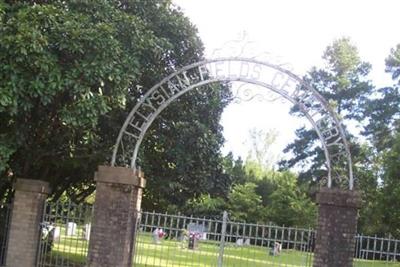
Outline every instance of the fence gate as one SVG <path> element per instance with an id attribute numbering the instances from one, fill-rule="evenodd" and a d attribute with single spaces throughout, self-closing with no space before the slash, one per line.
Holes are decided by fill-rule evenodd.
<path id="1" fill-rule="evenodd" d="M 172 266 L 197 266 L 201 267 L 216 266 L 256 267 L 275 266 L 312 266 L 312 254 L 315 232 L 310 229 L 305 229 L 246 223 L 230 221 L 226 213 L 220 220 L 214 220 L 203 218 L 197 218 L 175 215 L 143 212 L 138 227 L 134 261 L 136 266 L 157 266 L 161 267 Z"/>
<path id="2" fill-rule="evenodd" d="M 46 202 L 45 204 L 43 217 L 41 225 L 40 240 L 38 251 L 37 264 L 38 267 L 84 267 L 86 264 L 90 231 L 90 223 L 92 212 L 92 205 L 82 204 L 77 205 L 71 202 L 60 201 L 58 202 Z"/>

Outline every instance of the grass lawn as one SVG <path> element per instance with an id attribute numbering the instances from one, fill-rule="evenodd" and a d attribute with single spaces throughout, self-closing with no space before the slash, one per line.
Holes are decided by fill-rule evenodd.
<path id="1" fill-rule="evenodd" d="M 180 243 L 173 241 L 164 240 L 161 244 L 154 244 L 150 235 L 142 235 L 138 239 L 136 247 L 135 266 L 146 267 L 144 266 L 155 267 L 181 267 L 185 266 L 196 267 L 213 267 L 217 266 L 219 250 L 219 244 L 211 241 L 200 242 L 198 249 L 192 250 L 182 247 Z M 224 250 L 223 266 L 236 267 L 248 267 L 287 266 L 312 266 L 312 254 L 295 250 L 283 250 L 279 256 L 270 256 L 266 247 L 248 246 L 237 247 L 228 242 Z M 386 266 L 395 267 L 400 267 L 400 263 L 389 263 L 377 261 L 356 260 L 354 266 L 357 267 L 382 267 Z"/>
<path id="2" fill-rule="evenodd" d="M 217 266 L 219 251 L 219 244 L 214 242 L 200 242 L 198 249 L 192 250 L 182 247 L 180 243 L 175 241 L 162 241 L 162 244 L 154 244 L 149 236 L 142 236 L 138 238 L 137 253 L 135 260 L 136 266 L 144 267 L 145 266 L 155 266 L 163 267 L 169 266 L 173 267 L 180 266 Z M 311 255 L 297 251 L 287 250 L 283 251 L 280 256 L 270 256 L 267 249 L 254 246 L 246 246 L 238 247 L 228 244 L 224 249 L 223 266 L 242 267 L 249 266 L 253 267 L 270 266 L 311 266 Z"/>
<path id="3" fill-rule="evenodd" d="M 51 251 L 47 253 L 45 257 L 41 258 L 39 261 L 39 266 L 42 267 L 62 266 L 63 267 L 84 267 L 86 262 L 88 245 L 88 241 L 82 238 L 82 229 L 78 228 L 76 236 L 65 236 L 65 230 L 64 226 L 61 230 L 61 235 L 59 241 L 55 240 L 53 243 L 53 247 Z"/>
<path id="4" fill-rule="evenodd" d="M 161 244 L 154 244 L 150 234 L 141 234 L 138 238 L 136 246 L 135 267 L 213 267 L 217 266 L 219 251 L 219 244 L 211 241 L 201 241 L 197 249 L 193 250 L 187 248 L 187 244 L 184 246 L 179 242 L 167 240 L 163 240 Z M 248 246 L 236 247 L 228 242 L 224 249 L 223 266 L 236 267 L 258 267 L 281 266 L 295 267 L 298 266 L 312 266 L 312 254 L 293 250 L 283 250 L 279 256 L 270 256 L 266 247 Z M 62 236 L 60 243 L 54 243 L 53 250 L 47 257 L 45 266 L 58 266 L 81 267 L 85 266 L 87 251 L 87 241 L 78 238 Z M 357 267 L 400 267 L 400 263 L 391 263 L 376 261 L 356 260 L 354 266 Z"/>

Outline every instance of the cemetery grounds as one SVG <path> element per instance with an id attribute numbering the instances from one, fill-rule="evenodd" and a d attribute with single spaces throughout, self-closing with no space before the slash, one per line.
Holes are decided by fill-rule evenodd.
<path id="1" fill-rule="evenodd" d="M 175 240 L 162 240 L 160 244 L 156 244 L 153 240 L 151 233 L 140 233 L 137 239 L 136 248 L 136 254 L 134 258 L 135 266 L 142 267 L 148 266 L 155 267 L 183 267 L 188 266 L 209 267 L 213 267 L 217 266 L 218 254 L 220 249 L 219 242 L 211 241 L 200 241 L 197 249 L 188 249 L 187 243 L 183 243 Z M 266 247 L 252 246 L 237 246 L 233 243 L 226 243 L 224 249 L 223 266 L 242 267 L 291 266 L 289 267 L 302 266 L 312 266 L 312 253 L 283 249 L 281 254 L 278 256 L 269 255 L 269 251 Z M 77 236 L 68 236 L 61 234 L 60 242 L 55 242 L 51 252 L 47 256 L 46 263 L 41 266 L 59 266 L 84 267 L 86 262 L 87 252 L 87 241 L 81 238 L 80 233 L 83 229 L 78 229 Z M 354 267 L 400 267 L 400 263 L 355 259 Z"/>
<path id="2" fill-rule="evenodd" d="M 313 253 L 311 251 L 314 233 L 312 229 L 295 228 L 272 225 L 261 225 L 230 221 L 227 217 L 221 221 L 209 219 L 157 213 L 142 212 L 140 217 L 133 259 L 135 267 L 178 267 L 196 266 L 201 267 L 230 266 L 234 267 L 303 266 L 312 266 Z M 42 230 L 37 267 L 82 267 L 86 266 L 90 227 L 91 215 L 93 210 L 91 205 L 77 205 L 70 203 L 54 203 L 48 202 L 44 212 L 43 225 L 51 225 L 58 228 L 58 236 L 52 235 L 48 239 Z M 365 254 L 358 254 L 354 267 L 400 267 L 400 262 L 394 262 L 390 257 L 399 253 L 400 245 L 400 240 L 385 240 L 374 237 L 358 236 L 356 247 L 360 248 L 359 252 L 368 251 L 369 255 L 377 255 L 383 260 L 365 260 Z M 206 236 L 199 239 L 197 248 L 189 249 L 189 240 L 182 241 L 180 230 L 199 227 Z M 153 231 L 158 228 L 162 229 L 170 235 L 162 238 L 158 245 L 154 238 Z M 271 248 L 276 241 L 284 246 L 279 256 L 270 255 Z M 220 231 L 225 223 L 226 227 L 225 235 Z M 69 225 L 73 225 L 75 230 L 67 229 Z M 239 238 L 243 239 L 241 245 L 237 242 Z M 246 246 L 245 239 L 250 239 Z M 217 264 L 223 262 L 222 266 Z"/>

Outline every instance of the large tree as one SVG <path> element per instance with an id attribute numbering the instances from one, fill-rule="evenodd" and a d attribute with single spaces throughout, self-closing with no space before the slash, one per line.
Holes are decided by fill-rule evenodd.
<path id="1" fill-rule="evenodd" d="M 108 162 L 119 128 L 137 99 L 149 88 L 175 69 L 202 58 L 203 48 L 196 29 L 177 7 L 169 1 L 107 1 L 103 0 L 87 1 L 0 1 L 0 122 L 0 156 L 1 196 L 7 195 L 11 180 L 17 177 L 46 180 L 50 182 L 56 197 L 66 190 L 68 194 L 80 200 L 93 190 L 92 177 L 97 165 Z M 188 195 L 186 188 L 206 190 L 205 181 L 217 175 L 220 169 L 218 159 L 220 146 L 223 141 L 218 121 L 226 101 L 227 91 L 225 86 L 219 91 L 221 85 L 216 85 L 182 98 L 164 112 L 154 124 L 144 142 L 141 162 L 149 179 L 148 195 L 170 186 L 163 196 L 182 193 Z M 175 187 L 174 182 L 184 184 Z"/>
<path id="2" fill-rule="evenodd" d="M 327 47 L 323 55 L 326 66 L 321 69 L 314 67 L 304 79 L 325 98 L 343 120 L 359 119 L 361 107 L 365 100 L 373 91 L 373 87 L 366 77 L 370 71 L 371 65 L 362 61 L 358 54 L 357 49 L 348 38 L 342 38 L 335 41 Z M 301 181 L 317 181 L 321 178 L 326 175 L 324 168 L 325 158 L 321 147 L 316 145 L 319 139 L 314 129 L 304 127 L 296 130 L 296 138 L 294 142 L 290 144 L 285 148 L 285 152 L 294 154 L 292 158 L 281 162 L 281 168 L 285 169 L 297 166 L 301 168 L 301 172 L 299 177 Z M 359 146 L 352 140 L 352 135 L 348 134 L 351 144 L 351 148 L 353 155 L 358 155 Z M 295 107 L 291 112 L 296 115 L 303 116 Z"/>
<path id="3" fill-rule="evenodd" d="M 392 49 L 386 60 L 386 72 L 390 73 L 395 84 L 391 86 L 384 87 L 378 90 L 377 95 L 373 98 L 366 101 L 364 107 L 364 113 L 368 120 L 368 123 L 364 129 L 364 135 L 369 137 L 372 144 L 379 151 L 384 151 L 384 150 L 392 147 L 396 134 L 399 130 L 400 126 L 400 81 L 400 44 L 394 49 Z"/>
<path id="4" fill-rule="evenodd" d="M 399 211 L 400 195 L 400 175 L 398 167 L 400 163 L 400 55 L 400 45 L 390 51 L 390 53 L 386 60 L 386 71 L 391 74 L 394 84 L 383 88 L 379 89 L 374 97 L 365 101 L 363 113 L 367 119 L 367 123 L 362 134 L 369 139 L 369 163 L 362 167 L 369 167 L 374 169 L 374 176 L 369 179 L 371 183 L 363 187 L 364 194 L 368 196 L 367 200 L 361 212 L 361 226 L 363 230 L 369 234 L 375 234 L 384 235 L 389 233 L 399 238 L 400 236 L 400 215 Z"/>

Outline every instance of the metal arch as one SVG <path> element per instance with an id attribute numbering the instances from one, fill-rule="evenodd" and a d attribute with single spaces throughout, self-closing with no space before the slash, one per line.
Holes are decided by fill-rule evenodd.
<path id="1" fill-rule="evenodd" d="M 346 154 L 348 167 L 349 189 L 352 190 L 354 185 L 353 178 L 352 165 L 350 152 L 344 130 L 338 117 L 328 103 L 319 93 L 297 76 L 291 72 L 277 65 L 249 58 L 232 57 L 228 58 L 221 58 L 201 61 L 189 65 L 171 74 L 154 86 L 141 97 L 138 102 L 129 114 L 120 131 L 114 148 L 111 165 L 115 166 L 119 147 L 124 134 L 129 124 L 133 121 L 135 113 L 152 94 L 173 78 L 181 74 L 200 66 L 205 66 L 212 63 L 233 61 L 236 62 L 244 62 L 251 63 L 267 67 L 285 74 L 302 86 L 311 92 L 313 97 L 314 96 L 333 120 L 339 132 L 340 139 L 343 143 Z M 230 77 L 224 78 L 213 78 L 211 77 L 189 86 L 170 97 L 160 105 L 146 122 L 145 126 L 136 141 L 130 164 L 131 168 L 135 168 L 138 150 L 146 132 L 158 114 L 177 98 L 187 92 L 197 87 L 216 82 L 227 81 L 240 81 L 261 86 L 271 90 L 280 95 L 294 104 L 298 104 L 300 109 L 310 122 L 320 138 L 326 159 L 326 163 L 328 171 L 328 187 L 332 187 L 331 166 L 331 158 L 324 138 L 316 123 L 307 111 L 303 103 L 297 101 L 284 91 L 269 85 L 269 84 L 252 79 L 242 78 L 238 77 L 234 78 Z"/>
<path id="2" fill-rule="evenodd" d="M 131 162 L 131 168 L 135 168 L 135 165 L 139 148 L 142 141 L 147 130 L 151 125 L 154 120 L 169 104 L 182 95 L 191 90 L 198 87 L 213 83 L 220 82 L 235 81 L 239 81 L 261 86 L 271 90 L 279 94 L 279 91 L 267 84 L 259 81 L 255 81 L 250 79 L 241 78 L 229 79 L 224 79 L 214 78 L 216 79 L 211 79 L 200 82 L 192 85 L 183 90 L 179 93 L 168 99 L 165 103 L 166 104 L 161 106 L 154 114 L 149 121 L 144 130 L 137 141 L 133 154 Z M 314 120 L 312 118 L 301 106 L 300 108 L 301 110 L 310 122 L 316 131 L 320 139 L 323 140 L 322 135 Z M 331 166 L 328 152 L 325 144 L 322 140 L 322 145 L 324 149 L 324 153 L 327 160 L 327 166 L 330 177 L 331 170 Z M 288 100 L 294 104 L 298 103 L 286 95 L 281 95 Z"/>

